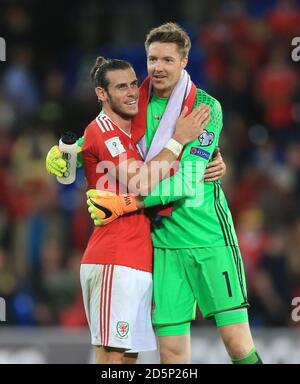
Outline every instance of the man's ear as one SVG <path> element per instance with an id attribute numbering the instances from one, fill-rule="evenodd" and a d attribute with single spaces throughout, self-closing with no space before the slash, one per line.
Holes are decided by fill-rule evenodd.
<path id="1" fill-rule="evenodd" d="M 99 101 L 102 102 L 106 101 L 107 99 L 107 94 L 105 90 L 101 87 L 96 87 L 95 90 L 95 92 Z"/>
<path id="2" fill-rule="evenodd" d="M 187 65 L 188 63 L 188 56 L 187 56 L 183 58 L 181 63 L 182 67 L 183 70 Z"/>

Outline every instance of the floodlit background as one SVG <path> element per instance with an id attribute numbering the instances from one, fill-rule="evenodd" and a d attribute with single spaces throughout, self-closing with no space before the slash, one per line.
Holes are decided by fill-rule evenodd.
<path id="1" fill-rule="evenodd" d="M 79 170 L 75 185 L 63 186 L 45 172 L 45 156 L 49 148 L 58 142 L 61 132 L 71 130 L 82 136 L 86 125 L 98 114 L 98 106 L 88 74 L 97 55 L 126 59 L 132 63 L 141 81 L 146 74 L 146 60 L 143 42 L 149 29 L 167 21 L 176 21 L 190 34 L 192 45 L 188 69 L 194 82 L 218 99 L 223 107 L 224 119 L 221 147 L 227 166 L 227 173 L 222 182 L 235 222 L 246 270 L 250 303 L 250 322 L 263 359 L 267 362 L 300 362 L 299 344 L 300 307 L 300 89 L 299 85 L 300 61 L 293 61 L 293 38 L 300 35 L 300 1 L 250 0 L 246 1 L 154 0 L 97 0 L 48 2 L 0 0 L 0 36 L 6 41 L 6 61 L 0 61 L 0 296 L 6 300 L 6 321 L 0 321 L 0 362 L 93 362 L 82 302 L 79 281 L 80 260 L 93 226 L 86 210 L 84 175 Z M 200 313 L 193 325 L 192 362 L 229 362 L 212 322 L 202 319 Z M 156 356 L 149 354 L 143 358 L 145 362 L 155 361 Z"/>

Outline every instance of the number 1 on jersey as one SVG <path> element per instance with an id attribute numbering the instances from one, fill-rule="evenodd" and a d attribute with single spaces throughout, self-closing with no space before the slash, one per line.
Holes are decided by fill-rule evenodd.
<path id="1" fill-rule="evenodd" d="M 228 272 L 226 271 L 225 270 L 222 274 L 224 275 L 226 282 L 228 293 L 229 297 L 232 297 L 232 292 L 230 284 Z"/>

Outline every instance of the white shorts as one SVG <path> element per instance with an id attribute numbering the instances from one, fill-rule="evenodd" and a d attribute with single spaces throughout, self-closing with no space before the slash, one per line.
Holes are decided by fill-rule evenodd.
<path id="1" fill-rule="evenodd" d="M 133 269 L 128 267 L 116 265 L 81 264 L 80 277 L 83 295 L 85 310 L 91 333 L 91 341 L 94 346 L 106 346 L 125 349 L 129 353 L 153 350 L 157 349 L 156 340 L 151 321 L 152 283 L 152 274 L 148 272 Z"/>

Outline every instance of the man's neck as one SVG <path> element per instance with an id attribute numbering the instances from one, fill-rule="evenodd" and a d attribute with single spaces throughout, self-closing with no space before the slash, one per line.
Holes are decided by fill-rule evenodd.
<path id="1" fill-rule="evenodd" d="M 126 119 L 115 113 L 114 111 L 103 108 L 103 113 L 109 117 L 114 123 L 129 135 L 131 134 L 131 125 L 132 119 L 130 118 Z"/>
<path id="2" fill-rule="evenodd" d="M 161 98 L 168 98 L 170 97 L 173 90 L 157 90 L 153 88 L 153 93 L 156 97 Z"/>

